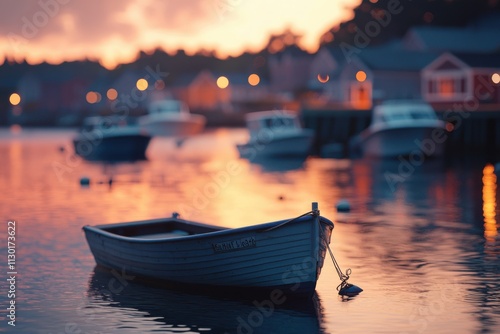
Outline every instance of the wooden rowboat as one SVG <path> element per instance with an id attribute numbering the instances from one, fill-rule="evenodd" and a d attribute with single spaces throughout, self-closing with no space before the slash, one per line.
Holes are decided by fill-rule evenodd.
<path id="1" fill-rule="evenodd" d="M 130 275 L 175 283 L 250 289 L 285 289 L 289 294 L 311 295 L 314 291 L 324 260 L 334 225 L 331 221 L 321 216 L 315 202 L 311 211 L 295 218 L 239 228 L 226 228 L 193 222 L 181 219 L 175 214 L 170 218 L 124 223 L 83 227 L 88 244 L 97 264 Z"/>

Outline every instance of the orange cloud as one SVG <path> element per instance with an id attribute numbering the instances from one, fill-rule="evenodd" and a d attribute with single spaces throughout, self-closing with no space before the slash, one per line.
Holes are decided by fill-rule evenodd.
<path id="1" fill-rule="evenodd" d="M 214 49 L 219 56 L 236 55 L 247 49 L 256 50 L 264 46 L 270 34 L 279 32 L 288 27 L 303 35 L 303 46 L 312 51 L 317 47 L 319 36 L 334 24 L 338 23 L 351 13 L 345 3 L 352 2 L 350 9 L 361 0 L 318 0 L 314 1 L 292 0 L 287 1 L 243 0 L 193 0 L 173 1 L 151 0 L 24 0 L 8 2 L 0 13 L 0 61 L 5 58 L 26 59 L 31 62 L 49 61 L 56 62 L 86 58 L 99 59 L 106 67 L 112 67 L 121 62 L 132 61 L 141 49 L 148 50 L 158 47 L 171 51 L 182 48 L 192 53 L 200 49 Z"/>

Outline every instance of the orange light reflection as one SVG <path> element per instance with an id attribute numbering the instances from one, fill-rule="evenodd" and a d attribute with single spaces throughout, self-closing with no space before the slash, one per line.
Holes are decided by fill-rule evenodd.
<path id="1" fill-rule="evenodd" d="M 330 78 L 328 74 L 321 74 L 321 73 L 317 75 L 317 79 L 320 83 L 324 83 L 328 82 Z"/>
<path id="2" fill-rule="evenodd" d="M 484 235 L 487 242 L 494 242 L 496 237 L 498 233 L 498 227 L 496 221 L 496 190 L 497 186 L 496 183 L 497 179 L 494 170 L 494 165 L 489 164 L 484 167 L 483 172 L 483 188 L 482 192 L 483 196 L 483 205 L 484 227 Z"/>

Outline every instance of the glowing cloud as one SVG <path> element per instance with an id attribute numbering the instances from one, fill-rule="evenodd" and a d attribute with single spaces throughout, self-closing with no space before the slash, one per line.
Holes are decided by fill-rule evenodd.
<path id="1" fill-rule="evenodd" d="M 151 50 L 160 46 L 168 52 L 183 48 L 190 54 L 202 49 L 213 50 L 220 56 L 237 55 L 246 50 L 255 52 L 266 44 L 270 34 L 280 33 L 288 27 L 302 35 L 301 46 L 313 52 L 317 48 L 320 36 L 334 25 L 352 15 L 352 8 L 359 4 L 361 0 L 320 0 L 314 1 L 288 0 L 267 1 L 263 0 L 244 1 L 220 0 L 196 0 L 174 1 L 148 0 L 25 0 L 6 2 L 0 12 L 0 62 L 6 58 L 19 60 L 26 59 L 32 63 L 44 61 L 57 62 L 87 58 L 98 59 L 108 68 L 123 62 L 133 61 L 140 50 Z"/>

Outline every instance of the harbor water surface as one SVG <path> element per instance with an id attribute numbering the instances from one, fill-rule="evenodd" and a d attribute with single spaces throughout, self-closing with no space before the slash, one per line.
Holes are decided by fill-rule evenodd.
<path id="1" fill-rule="evenodd" d="M 500 239 L 498 235 L 497 182 L 493 163 L 481 158 L 462 157 L 434 159 L 411 164 L 408 160 L 324 159 L 311 157 L 305 160 L 250 161 L 239 159 L 235 145 L 246 138 L 242 129 L 216 129 L 187 140 L 181 145 L 170 139 L 154 138 L 147 152 L 148 160 L 131 163 L 90 162 L 74 157 L 70 141 L 75 131 L 24 129 L 15 133 L 5 128 L 0 133 L 1 247 L 2 257 L 0 307 L 2 315 L 0 331 L 16 333 L 383 333 L 492 333 L 500 331 Z M 335 222 L 331 247 L 342 269 L 352 268 L 351 281 L 365 290 L 354 298 L 341 298 L 336 291 L 339 280 L 330 258 L 326 259 L 313 300 L 283 306 L 266 299 L 180 291 L 146 284 L 125 272 L 108 272 L 96 267 L 83 235 L 82 226 L 164 217 L 176 212 L 186 219 L 229 227 L 237 227 L 294 217 L 309 211 L 314 201 L 319 202 L 321 214 Z M 9 311 L 7 253 L 7 221 L 16 221 L 16 241 L 15 327 L 9 325 Z M 337 212 L 336 206 L 343 199 L 352 209 L 348 212 Z M 90 180 L 90 186 L 81 186 L 82 177 Z"/>

